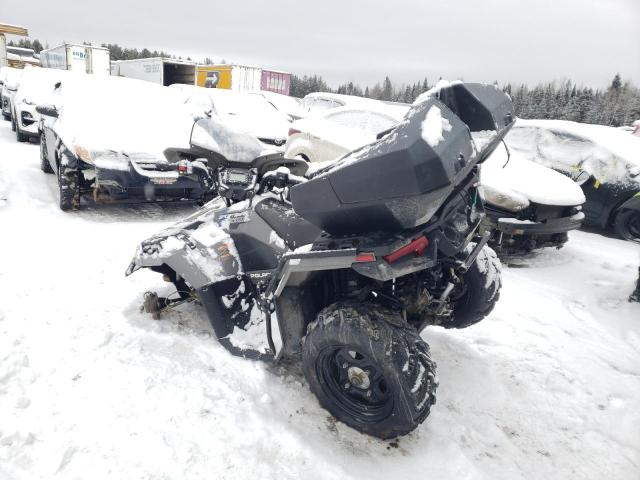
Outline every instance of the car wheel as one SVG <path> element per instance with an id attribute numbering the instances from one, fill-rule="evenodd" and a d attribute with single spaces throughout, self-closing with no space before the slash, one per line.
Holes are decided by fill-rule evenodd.
<path id="1" fill-rule="evenodd" d="M 45 137 L 44 132 L 40 136 L 40 165 L 41 169 L 44 173 L 48 173 L 50 174 L 54 173 L 48 160 L 48 156 Z"/>
<path id="2" fill-rule="evenodd" d="M 65 165 L 61 164 L 58 169 L 59 201 L 60 209 L 64 211 L 75 210 L 79 209 L 80 203 L 79 194 L 80 186 L 78 170 L 66 167 Z"/>
<path id="3" fill-rule="evenodd" d="M 11 128 L 14 133 L 16 130 L 16 124 L 14 116 L 11 116 Z"/>
<path id="4" fill-rule="evenodd" d="M 640 242 L 640 211 L 624 209 L 618 212 L 615 217 L 613 226 L 616 234 L 622 239 Z"/>
<path id="5" fill-rule="evenodd" d="M 28 136 L 24 134 L 20 131 L 19 127 L 16 126 L 16 131 L 15 129 L 16 136 L 16 140 L 21 143 L 29 141 L 28 140 Z"/>

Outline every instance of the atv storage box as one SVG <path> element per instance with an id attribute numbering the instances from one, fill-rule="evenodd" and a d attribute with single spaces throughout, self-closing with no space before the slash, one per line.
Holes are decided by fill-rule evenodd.
<path id="1" fill-rule="evenodd" d="M 513 122 L 512 104 L 508 96 L 494 87 L 478 84 L 455 83 L 443 88 L 424 101 L 414 104 L 403 121 L 388 134 L 376 142 L 344 156 L 329 168 L 319 171 L 312 179 L 291 189 L 291 200 L 296 213 L 332 235 L 362 234 L 373 231 L 393 232 L 421 225 L 432 217 L 458 184 L 467 177 L 473 167 L 487 157 L 506 133 Z"/>

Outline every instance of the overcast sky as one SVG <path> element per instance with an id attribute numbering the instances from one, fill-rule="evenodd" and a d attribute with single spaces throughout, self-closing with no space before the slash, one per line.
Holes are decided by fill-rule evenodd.
<path id="1" fill-rule="evenodd" d="M 387 73 L 395 83 L 409 82 L 428 77 L 431 83 L 441 77 L 448 79 L 461 78 L 470 81 L 510 81 L 531 83 L 567 78 L 596 87 L 606 86 L 616 72 L 640 85 L 640 0 L 323 0 L 316 2 L 301 0 L 179 0 L 0 0 L 0 22 L 24 25 L 30 30 L 30 36 L 53 45 L 63 42 L 117 43 L 125 46 L 163 50 L 200 60 L 207 56 L 228 62 L 252 64 L 303 74 L 319 73 L 332 85 L 351 80 L 364 85 L 381 81 Z"/>

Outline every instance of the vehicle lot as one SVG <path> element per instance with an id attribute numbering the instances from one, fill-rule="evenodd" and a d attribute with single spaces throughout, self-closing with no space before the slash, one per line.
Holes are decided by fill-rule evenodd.
<path id="1" fill-rule="evenodd" d="M 316 401 L 298 371 L 278 369 L 232 357 L 211 336 L 208 324 L 195 306 L 182 306 L 156 322 L 138 311 L 143 291 L 164 288 L 157 275 L 144 271 L 126 279 L 123 274 L 139 241 L 192 211 L 191 206 L 94 206 L 69 214 L 58 210 L 56 178 L 40 171 L 37 145 L 16 143 L 8 122 L 0 122 L 0 377 L 0 478 L 85 478 L 89 471 L 92 478 L 387 478 L 394 476 L 437 478 L 595 478 L 636 479 L 640 473 L 640 305 L 627 303 L 640 259 L 639 245 L 586 232 L 571 233 L 571 241 L 560 251 L 546 250 L 504 268 L 502 297 L 489 319 L 465 331 L 453 331 L 431 328 L 425 332 L 444 380 L 431 416 L 417 431 L 393 444 L 373 439 L 332 421 Z"/>

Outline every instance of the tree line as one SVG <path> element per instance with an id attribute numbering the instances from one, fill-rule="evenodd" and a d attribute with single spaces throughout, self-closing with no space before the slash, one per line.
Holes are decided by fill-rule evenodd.
<path id="1" fill-rule="evenodd" d="M 581 86 L 570 80 L 540 84 L 534 87 L 523 84 L 516 85 L 509 83 L 502 85 L 494 84 L 510 95 L 513 101 L 516 115 L 522 118 L 556 119 L 614 126 L 630 125 L 634 121 L 640 119 L 640 90 L 629 81 L 623 82 L 619 74 L 616 74 L 607 89 L 597 89 Z M 320 91 L 359 96 L 386 101 L 412 103 L 420 94 L 431 88 L 427 77 L 421 82 L 396 85 L 387 76 L 383 82 L 363 88 L 352 82 L 341 84 L 334 90 L 318 75 L 298 77 L 294 75 L 291 81 L 291 95 L 302 98 L 308 93 Z"/>
<path id="2" fill-rule="evenodd" d="M 499 86 L 512 97 L 516 115 L 523 118 L 558 119 L 614 126 L 628 125 L 635 120 L 640 119 L 640 90 L 629 81 L 623 82 L 619 74 L 616 74 L 607 89 L 596 89 L 579 85 L 570 80 L 559 82 L 551 82 L 531 87 L 525 84 L 516 85 L 509 83 Z M 394 84 L 388 75 L 381 83 L 363 87 L 353 82 L 344 83 L 332 89 L 320 75 L 302 76 L 293 75 L 291 80 L 290 95 L 300 98 L 311 92 L 329 92 L 366 97 L 380 100 L 411 103 L 422 93 L 432 87 L 427 78 L 414 83 Z M 182 59 L 165 51 L 131 48 L 109 43 L 101 46 L 109 49 L 112 60 L 127 60 L 152 57 L 160 57 Z M 48 47 L 38 40 L 21 39 L 17 42 L 9 41 L 7 45 L 33 49 L 37 53 Z M 213 58 L 207 57 L 201 63 L 214 64 Z M 224 59 L 218 63 L 226 63 Z"/>

